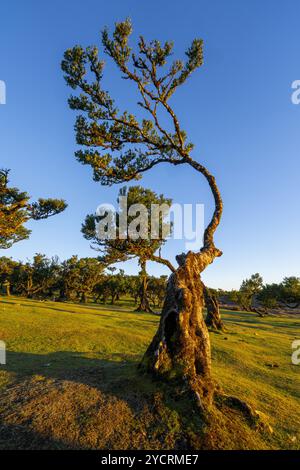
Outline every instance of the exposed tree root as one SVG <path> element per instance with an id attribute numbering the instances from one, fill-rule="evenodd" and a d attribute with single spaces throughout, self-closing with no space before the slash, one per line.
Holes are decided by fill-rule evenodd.
<path id="1" fill-rule="evenodd" d="M 231 396 L 226 394 L 221 391 L 216 391 L 215 394 L 214 401 L 217 406 L 224 405 L 232 409 L 238 410 L 244 416 L 248 423 L 250 427 L 263 431 L 270 433 L 274 433 L 271 427 L 263 418 L 262 413 L 257 410 L 254 410 L 249 403 L 235 396 Z"/>

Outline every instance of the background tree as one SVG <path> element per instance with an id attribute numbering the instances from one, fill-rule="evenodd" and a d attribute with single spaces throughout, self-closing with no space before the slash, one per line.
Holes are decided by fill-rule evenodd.
<path id="1" fill-rule="evenodd" d="M 300 278 L 293 276 L 289 277 L 285 277 L 280 284 L 266 284 L 260 291 L 258 295 L 258 299 L 265 307 L 272 308 L 280 307 L 295 308 L 299 308 L 300 304 Z"/>
<path id="2" fill-rule="evenodd" d="M 191 392 L 202 410 L 212 403 L 214 388 L 211 372 L 211 355 L 209 335 L 203 316 L 204 295 L 200 275 L 222 252 L 214 245 L 214 234 L 220 222 L 223 206 L 219 190 L 214 177 L 205 166 L 192 158 L 193 145 L 188 140 L 170 103 L 170 99 L 179 86 L 183 85 L 195 70 L 203 64 L 202 39 L 195 39 L 186 52 L 186 61 L 174 60 L 168 65 L 172 53 L 173 45 L 170 41 L 163 44 L 156 40 L 148 42 L 141 36 L 135 51 L 129 46 L 129 38 L 132 32 L 131 22 L 127 20 L 116 24 L 112 37 L 105 28 L 102 34 L 102 44 L 105 52 L 115 63 L 123 77 L 137 87 L 140 97 L 138 105 L 147 117 L 141 119 L 127 111 L 120 111 L 107 91 L 103 90 L 101 83 L 105 61 L 101 60 L 96 46 L 85 48 L 77 46 L 65 52 L 62 67 L 66 81 L 72 88 L 81 90 L 78 95 L 70 97 L 69 104 L 72 109 L 82 111 L 75 124 L 77 144 L 87 148 L 76 151 L 76 157 L 81 163 L 92 167 L 94 180 L 106 185 L 140 179 L 143 173 L 164 162 L 174 166 L 187 165 L 204 177 L 210 188 L 215 202 L 215 210 L 204 234 L 203 245 L 196 253 L 190 252 L 177 255 L 178 269 L 172 268 L 173 272 L 169 280 L 165 301 L 158 330 L 144 357 L 142 368 L 157 376 L 173 379 L 181 389 Z"/>
<path id="3" fill-rule="evenodd" d="M 0 172 L 0 248 L 5 249 L 10 247 L 17 242 L 28 238 L 31 232 L 23 225 L 31 219 L 36 220 L 44 219 L 62 212 L 68 206 L 64 200 L 54 199 L 44 199 L 40 198 L 37 202 L 30 203 L 30 196 L 25 192 L 20 191 L 18 188 L 9 186 L 9 170 L 2 169 Z"/>
<path id="4" fill-rule="evenodd" d="M 130 275 L 126 275 L 126 291 L 131 297 L 134 301 L 134 304 L 137 305 L 139 299 L 140 293 L 140 281 L 139 276 Z"/>
<path id="5" fill-rule="evenodd" d="M 169 262 L 160 256 L 154 255 L 160 249 L 166 240 L 164 234 L 171 231 L 167 229 L 172 225 L 168 224 L 165 219 L 169 212 L 168 208 L 172 205 L 172 200 L 140 186 L 133 186 L 128 189 L 123 187 L 119 192 L 118 203 L 121 197 L 126 198 L 126 206 L 121 205 L 116 213 L 114 218 L 107 217 L 109 225 L 108 230 L 116 236 L 112 238 L 101 237 L 97 228 L 97 222 L 101 222 L 102 217 L 93 214 L 87 216 L 82 227 L 82 232 L 85 238 L 93 242 L 93 248 L 102 251 L 101 260 L 106 264 L 111 264 L 135 258 L 138 258 L 140 269 L 140 286 L 139 295 L 140 301 L 137 311 L 152 312 L 147 293 L 148 289 L 148 276 L 146 266 L 147 261 L 152 260 L 163 264 L 169 266 Z M 157 238 L 151 238 L 151 211 L 154 205 L 165 209 L 158 212 L 157 217 Z M 143 205 L 144 213 L 137 216 L 139 210 L 137 205 Z M 143 216 L 146 223 L 142 228 L 140 216 Z M 134 236 L 129 232 L 134 222 Z M 127 221 L 126 227 L 121 221 L 124 220 L 124 214 Z"/>
<path id="6" fill-rule="evenodd" d="M 32 262 L 29 261 L 24 264 L 20 263 L 18 265 L 14 270 L 13 278 L 13 282 L 18 293 L 25 295 L 29 298 L 40 296 L 41 297 L 47 296 L 49 290 L 54 284 L 56 280 L 54 273 L 57 267 L 58 262 L 57 258 L 47 258 L 45 255 L 37 253 L 34 257 Z"/>
<path id="7" fill-rule="evenodd" d="M 116 300 L 120 300 L 121 295 L 125 294 L 126 290 L 126 281 L 123 270 L 120 270 L 119 273 L 113 274 L 111 273 L 105 276 L 102 287 L 105 298 L 110 297 L 112 306 L 114 305 Z"/>
<path id="8" fill-rule="evenodd" d="M 0 260 L 0 283 L 3 290 L 4 287 L 7 296 L 10 296 L 11 291 L 11 287 L 12 277 L 14 270 L 18 265 L 18 263 L 7 257 L 1 257 Z"/>
<path id="9" fill-rule="evenodd" d="M 259 293 L 257 299 L 261 302 L 264 307 L 269 308 L 276 308 L 278 305 L 279 300 L 280 302 L 280 287 L 278 284 L 274 283 L 272 284 L 266 284 L 263 288 Z"/>
<path id="10" fill-rule="evenodd" d="M 300 278 L 293 276 L 289 277 L 285 277 L 282 282 L 279 289 L 281 302 L 286 306 L 290 308 L 298 308 L 300 305 Z"/>
<path id="11" fill-rule="evenodd" d="M 60 299 L 72 300 L 76 298 L 82 303 L 86 303 L 88 295 L 92 295 L 94 288 L 101 279 L 103 275 L 104 266 L 102 262 L 94 258 L 83 258 L 79 259 L 78 256 L 72 256 L 70 259 L 66 260 L 62 263 L 62 268 L 60 292 Z"/>
<path id="12" fill-rule="evenodd" d="M 163 303 L 165 297 L 167 284 L 167 276 L 163 275 L 158 278 L 153 276 L 149 279 L 149 281 L 148 288 L 150 300 L 154 307 L 161 307 Z"/>
<path id="13" fill-rule="evenodd" d="M 260 291 L 262 290 L 263 286 L 263 279 L 259 273 L 255 273 L 250 278 L 243 281 L 240 288 L 240 292 L 239 301 L 242 307 L 246 310 L 254 310 L 255 308 L 254 304 L 255 298 Z"/>
<path id="14" fill-rule="evenodd" d="M 103 276 L 101 280 L 94 286 L 93 291 L 94 302 L 96 303 L 102 301 L 105 305 L 107 302 L 108 297 L 109 299 L 110 293 L 110 287 L 107 281 L 108 281 L 107 276 Z"/>
<path id="15" fill-rule="evenodd" d="M 224 325 L 221 319 L 219 304 L 218 299 L 216 293 L 212 290 L 208 288 L 203 284 L 203 289 L 206 309 L 207 311 L 205 322 L 208 327 L 220 331 L 224 329 Z"/>

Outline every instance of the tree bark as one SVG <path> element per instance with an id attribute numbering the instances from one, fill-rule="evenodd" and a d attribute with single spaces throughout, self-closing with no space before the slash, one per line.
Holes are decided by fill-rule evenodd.
<path id="1" fill-rule="evenodd" d="M 8 296 L 9 298 L 10 294 L 10 282 L 8 281 L 5 282 L 6 296 Z"/>
<path id="2" fill-rule="evenodd" d="M 204 299 L 204 287 L 199 275 L 217 258 L 223 253 L 215 247 L 213 237 L 221 218 L 223 206 L 221 197 L 214 177 L 199 163 L 186 156 L 186 161 L 206 178 L 214 197 L 215 209 L 211 220 L 204 233 L 203 246 L 198 253 L 189 252 L 176 257 L 179 266 L 169 278 L 166 294 L 158 330 L 144 356 L 140 368 L 157 377 L 165 378 L 169 381 L 174 381 L 182 390 L 191 392 L 203 412 L 212 404 L 214 393 L 214 384 L 211 372 L 211 352 L 209 334 L 203 317 Z"/>
<path id="3" fill-rule="evenodd" d="M 140 301 L 138 306 L 135 311 L 140 311 L 144 312 L 153 313 L 153 311 L 150 305 L 149 299 L 148 296 L 148 278 L 146 268 L 146 261 L 142 260 L 140 261 L 141 269 L 140 275 L 141 277 L 140 296 Z"/>
<path id="4" fill-rule="evenodd" d="M 205 321 L 207 327 L 212 328 L 212 329 L 221 331 L 224 329 L 224 325 L 221 319 L 219 305 L 218 301 L 216 297 L 210 293 L 206 286 L 203 283 L 204 296 L 207 313 Z"/>
<path id="5" fill-rule="evenodd" d="M 159 328 L 143 358 L 141 365 L 141 369 L 148 371 L 156 376 L 173 380 L 185 390 L 192 391 L 200 407 L 205 408 L 212 403 L 214 388 L 211 372 L 211 355 L 209 335 L 203 316 L 204 300 L 204 293 L 203 284 L 200 279 L 200 274 L 205 268 L 217 256 L 214 249 L 201 252 L 197 254 L 191 252 L 178 256 L 179 268 L 169 277 L 166 296 L 163 306 Z"/>

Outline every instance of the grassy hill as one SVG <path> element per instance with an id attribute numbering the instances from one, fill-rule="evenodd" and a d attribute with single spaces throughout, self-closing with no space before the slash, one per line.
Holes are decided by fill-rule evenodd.
<path id="1" fill-rule="evenodd" d="M 268 449 L 300 449 L 300 406 L 300 367 L 291 364 L 291 342 L 300 338 L 300 317 L 259 317 L 252 313 L 222 311 L 227 331 L 222 334 L 211 333 L 213 356 L 213 371 L 216 380 L 226 394 L 237 396 L 259 411 L 264 427 L 260 429 L 249 422 L 240 410 L 232 408 L 221 402 L 212 414 L 212 424 L 200 422 L 197 414 L 184 399 L 180 400 L 163 383 L 155 382 L 139 374 L 136 367 L 156 329 L 159 319 L 156 315 L 133 313 L 129 302 L 115 307 L 32 301 L 19 298 L 0 300 L 0 337 L 7 345 L 7 364 L 0 366 L 0 448 L 91 448 L 122 449 L 135 448 L 156 449 L 185 448 Z"/>

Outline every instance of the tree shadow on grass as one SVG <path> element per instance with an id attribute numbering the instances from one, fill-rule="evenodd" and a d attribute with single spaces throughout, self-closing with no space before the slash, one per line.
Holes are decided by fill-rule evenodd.
<path id="1" fill-rule="evenodd" d="M 109 449 L 170 449 L 185 446 L 185 440 L 178 423 L 179 415 L 190 416 L 174 407 L 172 396 L 171 388 L 166 389 L 166 384 L 139 373 L 137 366 L 141 359 L 141 355 L 129 355 L 119 354 L 111 355 L 108 359 L 87 357 L 85 353 L 80 353 L 69 351 L 60 351 L 48 354 L 34 354 L 22 352 L 7 351 L 7 365 L 0 368 L 10 374 L 10 383 L 1 389 L 0 400 L 1 419 L 0 424 L 0 448 L 21 449 L 64 449 L 73 448 L 88 449 L 92 448 Z"/>
<path id="2" fill-rule="evenodd" d="M 0 420 L 0 450 L 28 450 L 28 448 L 34 449 L 45 450 L 50 448 L 56 450 L 68 450 L 73 448 L 66 443 L 62 441 L 56 440 L 49 437 L 42 436 L 38 433 L 30 429 L 25 425 L 21 425 L 9 424 L 5 422 Z"/>
<path id="3" fill-rule="evenodd" d="M 47 354 L 35 354 L 20 352 L 8 351 L 6 365 L 0 366 L 0 371 L 6 371 L 12 374 L 9 385 L 1 388 L 0 403 L 1 414 L 0 427 L 0 449 L 46 449 L 91 448 L 85 443 L 69 438 L 69 434 L 64 421 L 62 425 L 60 439 L 49 431 L 51 427 L 51 418 L 45 418 L 45 429 L 41 432 L 40 415 L 50 416 L 54 408 L 60 411 L 54 411 L 55 420 L 60 420 L 61 409 L 71 406 L 71 410 L 80 408 L 70 426 L 80 426 L 78 420 L 85 422 L 89 420 L 91 415 L 97 415 L 98 409 L 93 400 L 101 400 L 108 404 L 103 407 L 104 420 L 113 413 L 112 408 L 119 407 L 121 415 L 124 409 L 125 414 L 129 412 L 131 416 L 138 416 L 148 403 L 148 399 L 152 396 L 155 386 L 149 378 L 141 376 L 137 371 L 137 365 L 141 357 L 116 354 L 109 359 L 98 359 L 86 357 L 83 353 L 64 351 Z M 114 418 L 108 418 L 107 426 L 114 426 Z M 96 425 L 94 432 L 99 432 Z"/>
<path id="4" fill-rule="evenodd" d="M 138 365 L 141 359 L 141 355 L 130 355 L 117 353 L 113 354 L 107 359 L 89 357 L 84 353 L 68 351 L 62 351 L 46 354 L 36 354 L 20 352 L 7 351 L 7 356 L 6 365 L 0 366 L 0 370 L 7 371 L 14 374 L 14 381 L 19 382 L 34 376 L 41 376 L 51 379 L 56 379 L 60 381 L 69 381 L 95 388 L 103 393 L 111 394 L 118 398 L 127 402 L 130 406 L 135 405 L 137 396 L 153 392 L 157 386 L 157 382 L 148 377 L 143 375 L 138 372 Z"/>
<path id="5" fill-rule="evenodd" d="M 22 352 L 8 351 L 6 365 L 0 368 L 11 374 L 10 384 L 1 388 L 0 401 L 1 416 L 0 427 L 0 449 L 66 449 L 70 448 L 131 449 L 191 449 L 210 448 L 214 446 L 210 441 L 212 435 L 216 439 L 220 448 L 231 447 L 231 431 L 226 431 L 232 420 L 239 436 L 246 432 L 246 436 L 241 438 L 241 446 L 247 448 L 250 432 L 231 411 L 226 411 L 226 416 L 216 409 L 212 416 L 213 434 L 207 434 L 206 424 L 192 402 L 190 397 L 176 396 L 172 387 L 138 373 L 137 366 L 142 356 L 115 354 L 106 359 L 89 357 L 84 353 L 69 351 L 62 351 L 46 354 L 34 354 Z"/>

